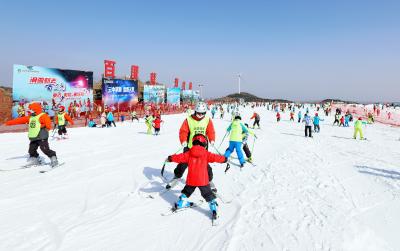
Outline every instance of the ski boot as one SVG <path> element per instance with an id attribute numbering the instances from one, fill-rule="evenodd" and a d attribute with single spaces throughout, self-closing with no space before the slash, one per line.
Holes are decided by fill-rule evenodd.
<path id="1" fill-rule="evenodd" d="M 40 159 L 38 158 L 40 157 L 29 157 L 27 161 L 28 162 L 26 166 L 31 166 L 40 165 L 41 163 Z"/>
<path id="2" fill-rule="evenodd" d="M 185 194 L 181 194 L 181 196 L 180 196 L 178 201 L 175 204 L 175 209 L 180 209 L 192 206 L 193 204 L 191 201 L 190 203 L 186 195 Z"/>
<path id="3" fill-rule="evenodd" d="M 57 166 L 58 166 L 58 161 L 56 156 L 52 156 L 50 159 L 51 162 L 50 165 L 53 169 L 54 168 Z"/>
<path id="4" fill-rule="evenodd" d="M 217 213 L 217 209 L 218 205 L 215 199 L 214 199 L 210 201 L 209 200 L 209 205 L 212 215 L 213 224 L 214 226 L 214 221 L 216 221 L 218 217 Z"/>
<path id="5" fill-rule="evenodd" d="M 253 162 L 252 157 L 250 157 L 246 160 L 250 163 L 252 163 Z"/>

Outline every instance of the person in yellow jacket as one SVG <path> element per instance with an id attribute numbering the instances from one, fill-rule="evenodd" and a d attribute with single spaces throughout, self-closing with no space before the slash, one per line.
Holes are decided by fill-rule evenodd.
<path id="1" fill-rule="evenodd" d="M 153 129 L 152 124 L 154 119 L 156 119 L 151 115 L 149 115 L 145 117 L 145 123 L 147 127 L 147 134 L 152 134 L 152 127 Z"/>
<path id="2" fill-rule="evenodd" d="M 233 151 L 236 150 L 237 155 L 240 163 L 240 166 L 243 167 L 245 162 L 244 156 L 241 147 L 242 149 L 243 134 L 247 134 L 249 132 L 245 125 L 241 123 L 241 117 L 240 115 L 236 113 L 236 114 L 233 121 L 229 126 L 227 129 L 227 132 L 230 133 L 230 137 L 229 146 L 226 150 L 224 156 L 228 159 Z"/>
<path id="3" fill-rule="evenodd" d="M 363 123 L 365 126 L 366 122 L 361 120 L 363 119 L 360 116 L 356 122 L 355 120 L 354 127 L 354 133 L 353 138 L 355 139 L 357 138 L 357 134 L 361 135 L 360 136 L 361 141 L 362 140 L 364 139 L 363 134 L 362 127 Z"/>
<path id="4" fill-rule="evenodd" d="M 58 127 L 58 131 L 59 139 L 63 138 L 67 138 L 67 129 L 66 131 L 67 122 L 69 122 L 72 126 L 74 123 L 70 116 L 65 112 L 65 107 L 60 105 L 58 113 L 55 116 L 55 121 Z"/>

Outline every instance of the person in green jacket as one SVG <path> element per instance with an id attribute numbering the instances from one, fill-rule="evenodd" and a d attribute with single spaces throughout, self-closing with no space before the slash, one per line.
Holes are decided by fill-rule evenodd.
<path id="1" fill-rule="evenodd" d="M 363 119 L 360 116 L 357 121 L 354 124 L 354 133 L 353 138 L 356 139 L 357 137 L 358 132 L 360 134 L 360 138 L 361 140 L 364 139 L 362 129 L 362 125 L 364 124 L 365 126 L 366 122 L 361 120 Z"/>
<path id="2" fill-rule="evenodd" d="M 241 123 L 241 116 L 238 114 L 236 114 L 233 121 L 226 130 L 230 133 L 230 137 L 229 146 L 226 150 L 226 151 L 224 155 L 227 159 L 235 149 L 241 166 L 242 167 L 244 166 L 245 160 L 243 155 L 242 148 L 243 133 L 248 133 L 246 126 Z"/>
<path id="3" fill-rule="evenodd" d="M 149 115 L 145 117 L 145 123 L 147 127 L 147 134 L 152 134 L 152 125 L 154 118 L 152 115 Z"/>

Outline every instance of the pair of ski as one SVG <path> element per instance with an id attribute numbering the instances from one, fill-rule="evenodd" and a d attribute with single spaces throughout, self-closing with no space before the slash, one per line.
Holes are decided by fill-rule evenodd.
<path id="1" fill-rule="evenodd" d="M 20 168 L 19 169 L 24 169 L 34 167 L 39 167 L 46 166 L 50 167 L 50 169 L 44 170 L 40 170 L 39 173 L 46 173 L 51 171 L 59 167 L 64 165 L 66 163 L 64 162 L 60 162 L 55 166 L 51 166 L 51 163 L 49 162 L 41 162 L 43 163 L 33 164 L 29 164 L 24 165 Z M 16 170 L 18 170 L 17 169 L 13 169 Z"/>
<path id="2" fill-rule="evenodd" d="M 176 214 L 190 208 L 198 207 L 205 201 L 201 200 L 200 201 L 196 203 L 194 202 L 190 202 L 190 205 L 187 207 L 181 208 L 177 208 L 177 206 L 176 204 L 171 208 L 167 211 L 163 213 L 160 214 L 163 216 L 168 216 Z M 219 217 L 216 211 L 210 211 L 210 217 L 212 222 L 212 226 L 217 226 L 219 223 Z"/>

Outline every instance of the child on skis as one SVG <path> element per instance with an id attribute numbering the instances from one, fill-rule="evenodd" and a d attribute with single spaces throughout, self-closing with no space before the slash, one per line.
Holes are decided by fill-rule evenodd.
<path id="1" fill-rule="evenodd" d="M 209 204 L 209 207 L 213 215 L 213 219 L 216 219 L 217 215 L 217 206 L 216 197 L 210 187 L 208 173 L 208 163 L 223 163 L 227 162 L 227 158 L 221 155 L 215 154 L 208 151 L 208 139 L 202 134 L 195 134 L 192 140 L 192 147 L 186 152 L 179 154 L 175 154 L 168 157 L 168 162 L 185 163 L 188 165 L 188 172 L 186 180 L 186 184 L 178 200 L 175 204 L 175 209 L 179 209 L 192 206 L 193 205 L 188 199 L 197 187 L 199 188 L 202 196 Z"/>
<path id="2" fill-rule="evenodd" d="M 292 110 L 290 113 L 290 121 L 294 121 L 294 113 Z"/>
<path id="3" fill-rule="evenodd" d="M 162 121 L 160 116 L 157 116 L 153 121 L 153 126 L 155 131 L 155 135 L 159 135 L 161 124 L 164 121 Z"/>
<path id="4" fill-rule="evenodd" d="M 301 110 L 299 110 L 298 115 L 298 123 L 300 123 L 302 118 L 302 115 Z"/>
<path id="5" fill-rule="evenodd" d="M 115 125 L 113 126 L 116 127 L 116 125 L 114 120 L 114 116 L 112 112 L 113 111 L 109 111 L 107 114 L 107 122 L 109 127 L 111 127 L 111 124 Z"/>
<path id="6" fill-rule="evenodd" d="M 139 123 L 139 117 L 138 119 L 136 111 L 132 111 L 131 114 L 131 121 L 132 123 L 134 119 L 138 121 Z"/>
<path id="7" fill-rule="evenodd" d="M 145 119 L 145 123 L 147 127 L 147 134 L 152 134 L 152 125 L 154 118 L 152 115 L 146 115 Z"/>
<path id="8" fill-rule="evenodd" d="M 281 121 L 280 120 L 281 115 L 280 114 L 278 111 L 276 115 L 277 122 Z"/>
<path id="9" fill-rule="evenodd" d="M 246 122 L 245 125 L 248 131 L 247 133 L 243 132 L 242 137 L 243 138 L 242 141 L 243 148 L 242 148 L 245 153 L 248 162 L 252 163 L 252 155 L 247 143 L 248 137 L 250 133 L 253 137 L 257 138 L 257 137 L 254 132 L 249 129 L 249 126 Z"/>
<path id="10" fill-rule="evenodd" d="M 307 112 L 304 116 L 303 121 L 304 123 L 305 121 L 305 137 L 312 137 L 311 126 L 312 121 L 311 118 Z"/>
<path id="11" fill-rule="evenodd" d="M 226 150 L 224 155 L 227 159 L 235 149 L 240 163 L 240 166 L 243 167 L 245 162 L 245 161 L 242 150 L 242 142 L 243 138 L 242 137 L 243 133 L 248 133 L 248 131 L 246 127 L 241 123 L 241 116 L 237 114 L 234 119 L 234 120 L 229 126 L 226 130 L 230 133 L 230 137 L 229 146 Z"/>
<path id="12" fill-rule="evenodd" d="M 320 130 L 320 121 L 322 121 L 324 120 L 320 118 L 318 114 L 319 113 L 315 113 L 315 115 L 313 119 L 314 131 L 316 133 L 318 132 L 319 134 Z"/>
<path id="13" fill-rule="evenodd" d="M 344 116 L 341 116 L 340 121 L 339 127 L 341 126 L 345 127 L 344 126 L 345 119 Z"/>
<path id="14" fill-rule="evenodd" d="M 68 123 L 67 122 L 71 123 L 72 126 L 74 123 L 70 116 L 65 112 L 65 108 L 64 106 L 60 106 L 57 114 L 55 117 L 55 122 L 58 128 L 58 131 L 59 139 L 66 138 L 67 138 L 67 132 L 66 127 Z"/>
<path id="15" fill-rule="evenodd" d="M 49 132 L 51 129 L 51 120 L 49 116 L 45 113 L 43 111 L 40 103 L 31 103 L 28 108 L 33 112 L 29 116 L 25 116 L 14 119 L 6 122 L 6 125 L 29 124 L 28 135 L 30 141 L 28 153 L 29 153 L 28 165 L 40 165 L 39 155 L 37 150 L 40 146 L 41 151 L 49 157 L 51 161 L 50 166 L 55 168 L 58 164 L 56 152 L 50 149 L 48 142 Z"/>
<path id="16" fill-rule="evenodd" d="M 353 138 L 355 139 L 357 138 L 357 134 L 361 135 L 360 136 L 360 139 L 363 140 L 364 138 L 363 136 L 362 125 L 366 125 L 367 124 L 364 120 L 363 122 L 361 117 L 359 117 L 357 121 L 354 122 L 354 131 Z"/>
<path id="17" fill-rule="evenodd" d="M 259 125 L 260 119 L 260 115 L 258 113 L 254 112 L 252 118 L 251 116 L 250 120 L 254 118 L 255 119 L 253 125 L 253 129 L 255 129 L 255 125 L 258 125 L 259 130 L 260 128 L 260 123 Z"/>

